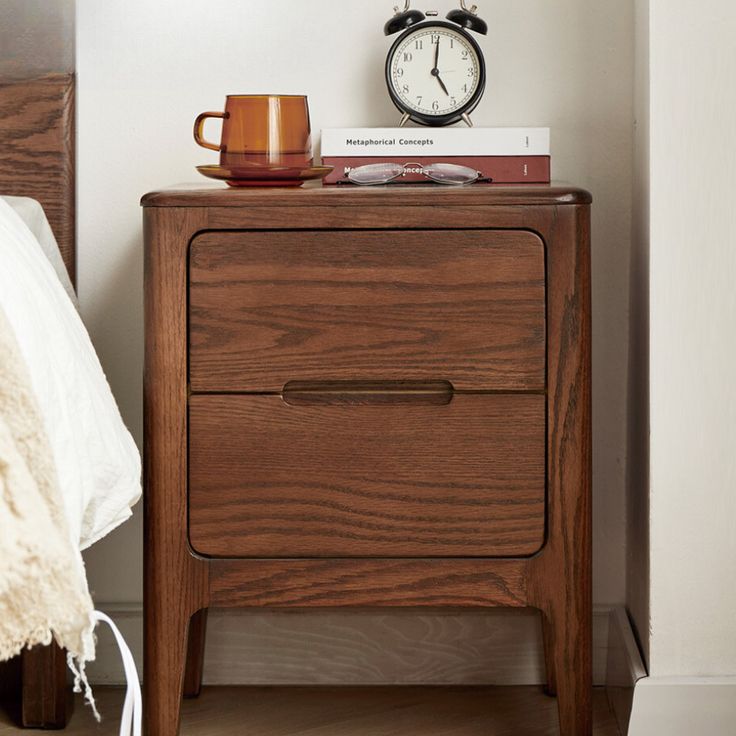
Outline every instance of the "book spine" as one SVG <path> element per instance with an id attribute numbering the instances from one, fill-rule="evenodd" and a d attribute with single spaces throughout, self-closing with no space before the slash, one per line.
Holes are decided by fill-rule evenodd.
<path id="1" fill-rule="evenodd" d="M 323 157 L 322 162 L 324 166 L 333 166 L 334 170 L 324 179 L 324 184 L 335 184 L 341 180 L 345 181 L 349 171 L 360 166 L 377 163 L 418 164 L 410 168 L 402 177 L 403 182 L 418 182 L 427 180 L 421 171 L 421 167 L 433 163 L 452 163 L 468 167 L 480 172 L 483 178 L 489 178 L 495 183 L 550 183 L 550 156 L 467 156 L 417 157 L 409 160 L 405 157 Z"/>
<path id="2" fill-rule="evenodd" d="M 550 133 L 548 128 L 476 128 L 468 129 L 446 128 L 422 129 L 361 129 L 324 129 L 322 133 L 321 150 L 323 156 L 432 156 L 533 156 L 550 154 Z"/>

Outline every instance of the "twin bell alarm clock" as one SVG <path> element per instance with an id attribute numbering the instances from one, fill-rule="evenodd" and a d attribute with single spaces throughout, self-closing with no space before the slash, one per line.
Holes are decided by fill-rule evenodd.
<path id="1" fill-rule="evenodd" d="M 403 114 L 401 125 L 405 125 L 409 120 L 425 126 L 447 126 L 462 120 L 471 127 L 470 113 L 476 108 L 484 93 L 486 80 L 486 68 L 483 53 L 472 33 L 487 35 L 487 23 L 477 16 L 477 6 L 467 7 L 465 0 L 461 0 L 460 7 L 449 12 L 445 20 L 438 19 L 438 11 L 421 12 L 410 8 L 410 0 L 406 0 L 403 9 L 395 8 L 396 14 L 385 24 L 384 31 L 387 36 L 401 33 L 389 50 L 385 70 L 387 85 L 392 101 Z"/>

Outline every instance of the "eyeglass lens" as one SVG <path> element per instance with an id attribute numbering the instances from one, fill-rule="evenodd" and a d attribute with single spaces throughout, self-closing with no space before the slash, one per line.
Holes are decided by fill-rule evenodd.
<path id="1" fill-rule="evenodd" d="M 347 176 L 351 182 L 361 185 L 372 185 L 385 184 L 402 176 L 408 165 L 390 163 L 367 164 L 351 170 Z M 421 167 L 422 173 L 436 183 L 452 185 L 468 184 L 478 180 L 480 176 L 478 172 L 471 168 L 455 164 L 437 163 Z"/>
<path id="2" fill-rule="evenodd" d="M 404 173 L 405 169 L 404 165 L 387 163 L 383 164 L 379 164 L 366 165 L 354 168 L 348 174 L 348 179 L 354 183 L 364 185 L 384 184 L 399 177 Z"/>
<path id="3" fill-rule="evenodd" d="M 456 185 L 470 183 L 476 181 L 480 176 L 478 172 L 468 167 L 452 164 L 436 163 L 438 164 L 431 164 L 423 168 L 423 173 L 433 181 L 444 184 L 452 184 Z"/>

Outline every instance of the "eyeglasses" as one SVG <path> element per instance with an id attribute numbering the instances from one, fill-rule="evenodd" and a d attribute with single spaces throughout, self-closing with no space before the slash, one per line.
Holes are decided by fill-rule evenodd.
<path id="1" fill-rule="evenodd" d="M 441 163 L 434 163 L 426 165 L 410 162 L 405 164 L 391 163 L 370 164 L 354 168 L 346 174 L 349 183 L 366 186 L 385 184 L 396 180 L 408 173 L 422 175 L 436 183 L 448 185 L 464 185 L 482 181 L 491 183 L 492 179 L 483 177 L 481 173 L 471 168 L 455 164 Z M 342 180 L 337 183 L 348 183 Z"/>

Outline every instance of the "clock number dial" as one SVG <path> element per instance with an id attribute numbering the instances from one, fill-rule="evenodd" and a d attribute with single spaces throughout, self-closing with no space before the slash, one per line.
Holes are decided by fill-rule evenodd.
<path id="1" fill-rule="evenodd" d="M 448 116 L 462 110 L 470 103 L 479 87 L 481 78 L 481 61 L 476 50 L 469 40 L 452 28 L 432 27 L 419 29 L 407 35 L 394 51 L 389 63 L 390 81 L 395 96 L 406 109 L 428 118 Z"/>

